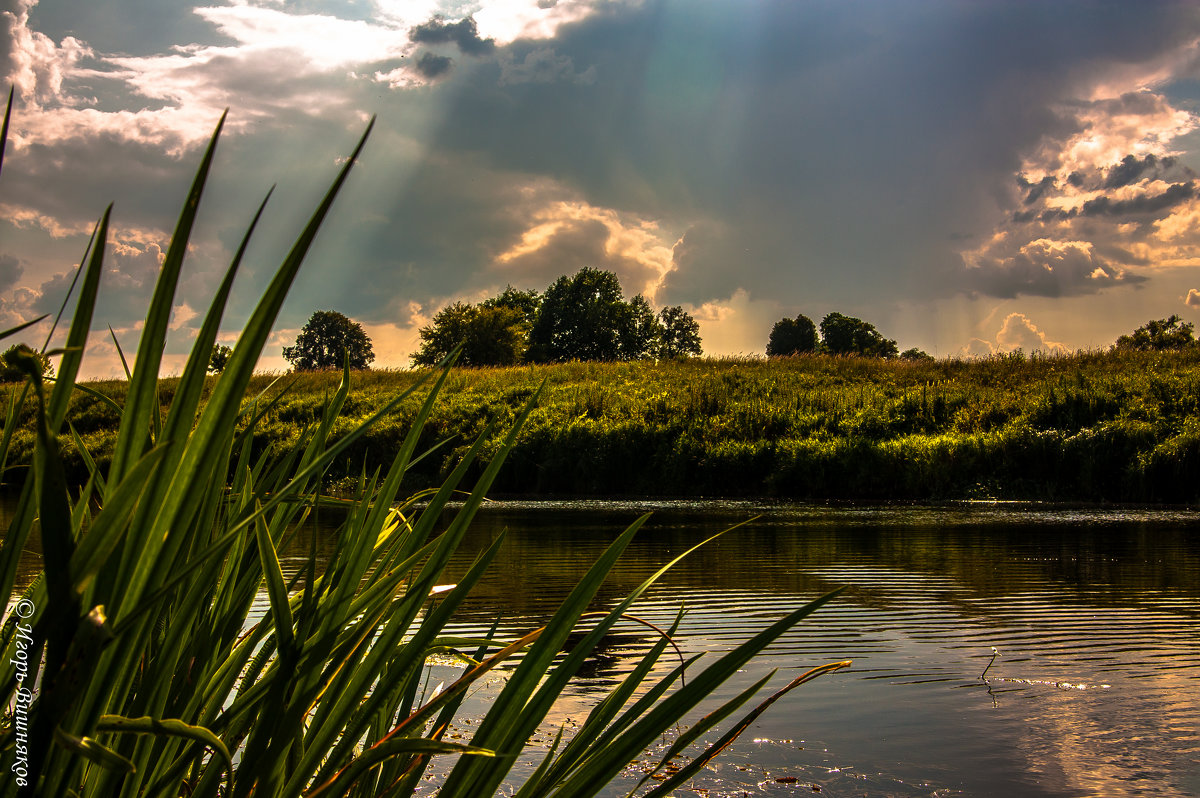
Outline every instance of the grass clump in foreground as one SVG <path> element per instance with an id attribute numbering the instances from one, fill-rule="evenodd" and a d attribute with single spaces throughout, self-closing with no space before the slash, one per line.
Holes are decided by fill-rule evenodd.
<path id="1" fill-rule="evenodd" d="M 88 479 L 75 496 L 70 493 L 58 439 L 63 431 L 86 452 L 67 415 L 83 354 L 102 268 L 110 212 L 103 214 L 80 268 L 79 295 L 56 380 L 49 386 L 30 359 L 26 388 L 36 407 L 35 450 L 0 557 L 0 588 L 11 596 L 20 552 L 39 524 L 45 569 L 16 600 L 0 635 L 6 715 L 0 733 L 5 773 L 0 796 L 402 796 L 412 794 L 434 755 L 456 755 L 440 788 L 441 796 L 490 796 L 504 782 L 517 756 L 589 652 L 671 562 L 609 612 L 586 614 L 590 600 L 643 521 L 633 523 L 589 570 L 547 624 L 517 640 L 449 637 L 442 630 L 492 560 L 502 539 L 480 553 L 466 575 L 433 603 L 431 593 L 530 412 L 537 393 L 526 400 L 468 489 L 466 480 L 493 430 L 485 427 L 442 484 L 424 494 L 425 510 L 398 500 L 407 470 L 422 456 L 421 434 L 450 375 L 448 367 L 432 372 L 334 440 L 339 413 L 351 400 L 348 370 L 317 416 L 289 446 L 258 453 L 252 445 L 256 426 L 287 397 L 243 405 L 253 367 L 308 246 L 367 138 L 365 133 L 260 300 L 219 379 L 206 383 L 205 370 L 245 241 L 215 295 L 166 413 L 161 412 L 157 372 L 187 241 L 220 131 L 219 126 L 198 170 L 162 267 L 123 401 L 105 400 L 121 417 L 105 468 L 88 457 Z M 572 739 L 558 739 L 517 795 L 592 796 L 755 654 L 825 602 L 832 594 L 797 609 L 695 674 L 692 659 L 652 679 L 653 668 L 669 642 L 665 635 L 593 711 Z M 414 396 L 419 408 L 386 467 L 362 472 L 327 566 L 318 568 L 315 552 L 290 582 L 281 573 L 277 551 L 294 544 L 304 519 L 317 511 L 320 477 L 380 420 Z M 469 685 L 519 653 L 523 655 L 468 744 L 443 739 Z M 645 795 L 664 796 L 696 773 L 776 698 L 805 681 L 849 663 L 814 668 L 762 702 L 715 743 L 646 789 Z M 765 678 L 692 726 L 663 758 L 659 770 L 766 686 Z M 459 679 L 426 701 L 421 688 L 427 658 L 449 652 L 465 663 Z M 271 611 L 255 624 L 247 621 L 251 603 L 264 584 Z M 466 493 L 448 525 L 439 522 L 451 496 Z M 583 624 L 585 639 L 562 654 L 568 634 Z M 18 402 L 13 402 L 5 429 L 11 431 Z"/>

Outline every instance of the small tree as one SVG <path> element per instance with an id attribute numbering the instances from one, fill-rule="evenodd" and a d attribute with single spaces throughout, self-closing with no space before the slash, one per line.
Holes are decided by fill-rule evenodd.
<path id="1" fill-rule="evenodd" d="M 898 348 L 895 341 L 883 337 L 874 326 L 859 319 L 834 312 L 827 315 L 822 321 L 820 327 L 824 350 L 831 354 L 850 354 L 871 357 L 889 358 L 898 356 Z"/>
<path id="2" fill-rule="evenodd" d="M 619 334 L 620 340 L 620 360 L 638 360 L 653 356 L 657 352 L 663 331 L 661 324 L 643 295 L 638 294 L 627 305 L 620 322 Z"/>
<path id="3" fill-rule="evenodd" d="M 54 373 L 49 357 L 25 344 L 21 343 L 11 346 L 0 355 L 0 383 L 22 382 L 27 378 L 28 372 L 17 363 L 21 358 L 32 359 L 40 369 L 40 373 L 44 376 L 50 376 Z"/>
<path id="4" fill-rule="evenodd" d="M 702 346 L 698 323 L 679 306 L 671 306 L 660 309 L 659 318 L 662 329 L 659 347 L 659 356 L 664 359 L 675 359 L 702 355 Z"/>
<path id="5" fill-rule="evenodd" d="M 1166 319 L 1152 320 L 1130 334 L 1119 337 L 1114 348 L 1120 350 L 1157 351 L 1162 350 L 1181 350 L 1195 345 L 1192 322 L 1184 322 L 1179 315 L 1173 314 Z"/>
<path id="6" fill-rule="evenodd" d="M 226 345 L 216 344 L 213 349 L 210 358 L 208 369 L 209 373 L 219 374 L 224 371 L 227 364 L 232 353 L 232 348 Z"/>
<path id="7" fill-rule="evenodd" d="M 777 321 L 771 331 L 766 351 L 768 357 L 816 352 L 818 345 L 817 329 L 813 321 L 801 313 L 794 319 L 785 318 Z"/>
<path id="8" fill-rule="evenodd" d="M 351 369 L 366 369 L 375 358 L 370 340 L 360 324 L 335 311 L 315 311 L 298 336 L 295 345 L 283 348 L 283 357 L 298 371 L 309 371 L 340 368 L 348 355 Z"/>
<path id="9" fill-rule="evenodd" d="M 900 352 L 899 359 L 910 361 L 931 361 L 935 358 L 919 348 L 914 347 Z"/>

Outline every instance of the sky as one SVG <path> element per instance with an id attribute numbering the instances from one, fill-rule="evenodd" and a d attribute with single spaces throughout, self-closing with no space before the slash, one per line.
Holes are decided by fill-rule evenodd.
<path id="1" fill-rule="evenodd" d="M 114 339 L 132 353 L 163 253 L 201 154 L 224 109 L 229 110 L 176 299 L 162 372 L 178 373 L 217 284 L 263 196 L 276 186 L 244 262 L 219 338 L 229 344 L 373 114 L 376 127 L 289 296 L 259 368 L 284 371 L 281 353 L 315 310 L 337 310 L 362 324 L 374 342 L 375 367 L 406 368 L 422 327 L 447 303 L 479 301 L 510 286 L 539 289 L 586 266 L 614 270 L 629 297 L 642 292 L 655 308 L 679 304 L 698 320 L 706 355 L 763 355 L 771 327 L 779 318 L 837 312 L 871 321 L 886 336 L 941 357 L 1104 348 L 1146 321 L 1174 314 L 1200 322 L 1200 6 L 1192 2 L 1020 2 L 996 0 L 217 0 L 200 5 L 174 0 L 0 0 L 0 71 L 17 96 L 0 182 L 0 330 L 60 307 L 96 220 L 111 201 L 113 224 L 84 376 L 121 374 Z M 24 337 L 39 346 L 49 330 L 46 322 Z"/>

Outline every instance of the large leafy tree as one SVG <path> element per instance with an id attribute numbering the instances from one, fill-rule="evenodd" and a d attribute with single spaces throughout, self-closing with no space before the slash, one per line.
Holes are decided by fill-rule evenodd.
<path id="1" fill-rule="evenodd" d="M 782 356 L 814 352 L 819 348 L 816 324 L 807 316 L 800 314 L 795 319 L 783 318 L 774 324 L 769 337 L 766 351 L 767 357 Z"/>
<path id="2" fill-rule="evenodd" d="M 594 360 L 607 361 L 625 359 L 631 350 L 622 346 L 622 331 L 629 317 L 629 306 L 623 299 L 621 287 L 617 276 L 609 271 L 585 267 L 572 277 L 562 276 L 546 290 L 536 322 L 531 329 L 526 359 L 535 362 L 561 362 L 573 360 Z"/>
<path id="3" fill-rule="evenodd" d="M 1127 335 L 1120 336 L 1114 347 L 1119 350 L 1139 350 L 1144 351 L 1185 349 L 1194 345 L 1193 323 L 1183 321 L 1179 315 L 1173 314 L 1166 319 L 1152 320 Z"/>
<path id="4" fill-rule="evenodd" d="M 445 307 L 434 316 L 432 324 L 419 330 L 422 342 L 420 350 L 412 356 L 413 365 L 430 366 L 438 364 L 460 343 L 463 347 L 457 363 L 466 366 L 506 366 L 520 362 L 525 349 L 529 326 L 522 309 L 489 301 L 476 305 L 458 302 Z"/>
<path id="5" fill-rule="evenodd" d="M 824 350 L 831 354 L 858 355 L 862 356 L 890 358 L 898 356 L 898 347 L 894 340 L 884 338 L 873 325 L 859 319 L 834 312 L 827 315 L 822 321 L 820 327 Z"/>
<path id="6" fill-rule="evenodd" d="M 678 305 L 661 308 L 659 319 L 662 329 L 659 344 L 659 356 L 665 359 L 674 359 L 703 354 L 698 322 Z"/>
<path id="7" fill-rule="evenodd" d="M 283 348 L 283 357 L 298 371 L 308 371 L 341 368 L 345 358 L 349 357 L 350 369 L 366 369 L 375 357 L 370 339 L 360 324 L 338 312 L 329 310 L 321 310 L 314 312 L 298 336 L 295 345 Z"/>

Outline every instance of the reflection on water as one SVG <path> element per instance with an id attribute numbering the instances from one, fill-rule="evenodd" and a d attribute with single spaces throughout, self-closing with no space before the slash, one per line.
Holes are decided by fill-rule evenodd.
<path id="1" fill-rule="evenodd" d="M 684 652 L 727 649 L 799 604 L 838 585 L 852 590 L 795 629 L 721 693 L 727 697 L 775 667 L 779 685 L 814 665 L 850 657 L 855 667 L 801 687 L 766 714 L 713 773 L 696 784 L 710 795 L 775 794 L 879 795 L 1088 796 L 1200 794 L 1195 762 L 1200 759 L 1200 649 L 1195 638 L 1200 606 L 1200 515 L 1187 512 L 1124 511 L 976 505 L 949 508 L 851 509 L 739 506 L 490 507 L 482 516 L 468 545 L 474 551 L 508 529 L 504 559 L 460 618 L 465 627 L 479 630 L 503 611 L 514 633 L 537 626 L 618 531 L 644 509 L 656 512 L 600 598 L 609 607 L 669 558 L 731 523 L 762 512 L 760 519 L 715 541 L 676 567 L 638 604 L 638 616 L 665 626 L 684 605 Z M 576 697 L 578 716 L 590 702 L 585 692 L 609 688 L 653 641 L 638 628 L 622 628 Z M 1000 654 L 981 680 L 995 647 Z"/>
<path id="2" fill-rule="evenodd" d="M 478 551 L 507 530 L 501 558 L 455 620 L 463 632 L 482 632 L 501 615 L 500 635 L 514 637 L 542 624 L 603 548 L 642 511 L 655 513 L 597 599 L 598 608 L 610 607 L 668 559 L 730 524 L 760 514 L 760 518 L 706 546 L 671 571 L 635 606 L 638 617 L 665 627 L 684 606 L 683 653 L 725 650 L 809 599 L 840 585 L 852 589 L 786 636 L 724 688 L 718 698 L 731 696 L 775 667 L 778 687 L 802 670 L 834 660 L 854 659 L 854 668 L 808 683 L 779 702 L 685 795 L 881 795 L 1055 796 L 1200 795 L 1200 653 L 1196 633 L 1200 607 L 1200 513 L 976 504 L 939 508 L 840 508 L 660 502 L 656 503 L 502 503 L 485 507 L 452 568 L 460 574 Z M 555 711 L 554 721 L 570 729 L 655 640 L 646 628 L 622 624 L 593 659 L 577 688 Z M 501 672 L 468 705 L 476 719 L 503 678 Z M 604 793 L 622 796 L 641 776 L 634 767 L 627 782 Z M 456 733 L 469 738 L 474 723 L 469 715 Z M 556 729 L 545 728 L 537 738 L 548 743 Z"/>

